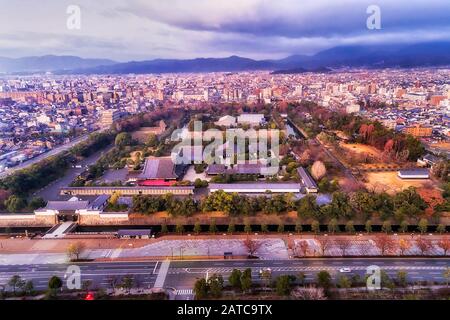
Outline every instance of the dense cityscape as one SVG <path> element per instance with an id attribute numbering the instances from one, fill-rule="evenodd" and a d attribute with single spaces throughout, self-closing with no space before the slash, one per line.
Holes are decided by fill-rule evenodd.
<path id="1" fill-rule="evenodd" d="M 253 59 L 229 54 L 229 58 L 222 58 L 223 43 L 212 58 L 197 58 L 195 50 L 187 57 L 168 54 L 182 49 L 162 51 L 174 58 L 134 61 L 140 51 L 130 45 L 130 53 L 102 51 L 101 59 L 76 57 L 54 49 L 59 55 L 27 56 L 7 53 L 0 60 L 0 300 L 182 300 L 186 303 L 176 314 L 203 317 L 215 313 L 210 307 L 189 304 L 187 300 L 222 301 L 227 315 L 269 315 L 272 301 L 329 300 L 448 300 L 450 296 L 450 60 L 448 39 L 417 40 L 405 43 L 362 43 L 347 45 L 348 39 L 322 47 L 315 36 L 308 35 L 309 42 L 300 48 L 314 48 L 312 55 L 300 55 L 287 45 L 288 55 L 260 48 L 256 42 L 268 32 L 279 32 L 288 39 L 293 36 L 280 21 L 280 29 L 240 31 L 241 25 L 227 33 L 254 33 Z M 223 21 L 200 31 L 209 20 L 198 16 L 199 26 L 174 25 L 187 32 L 214 32 L 227 26 Z M 249 49 L 242 38 L 229 49 Z M 174 46 L 185 40 L 174 30 Z M 247 308 L 234 310 L 240 300 Z M 74 16 L 80 8 L 69 6 Z M 286 44 L 278 39 L 279 51 Z M 27 44 L 22 51 L 33 52 Z M 171 34 L 166 29 L 154 33 Z M 12 45 L 11 52 L 22 52 Z"/>

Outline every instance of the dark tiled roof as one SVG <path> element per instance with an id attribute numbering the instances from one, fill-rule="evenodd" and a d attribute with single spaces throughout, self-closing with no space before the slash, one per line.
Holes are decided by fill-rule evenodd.
<path id="1" fill-rule="evenodd" d="M 266 190 L 289 189 L 300 189 L 301 185 L 298 183 L 267 183 L 262 182 L 258 183 L 232 183 L 228 184 L 224 183 L 209 183 L 209 189 L 219 189 L 217 190 L 226 189 L 231 189 L 229 188 L 238 189 L 253 189 L 265 191 Z"/>
<path id="2" fill-rule="evenodd" d="M 302 181 L 307 188 L 313 188 L 317 189 L 318 188 L 316 183 L 312 177 L 310 175 L 303 167 L 300 167 L 296 169 Z"/>
<path id="3" fill-rule="evenodd" d="M 100 195 L 90 204 L 90 208 L 95 209 L 99 209 L 103 206 L 104 206 L 106 202 L 107 202 L 110 197 L 110 195 Z"/>
<path id="4" fill-rule="evenodd" d="M 69 211 L 73 211 L 83 209 L 87 209 L 89 204 L 89 201 L 49 201 L 44 209 L 48 210 Z"/>
<path id="5" fill-rule="evenodd" d="M 117 235 L 121 237 L 126 236 L 151 236 L 151 229 L 121 229 L 123 230 L 118 230 Z"/>
<path id="6" fill-rule="evenodd" d="M 427 169 L 408 169 L 406 170 L 399 170 L 399 172 L 400 174 L 405 176 L 410 175 L 408 176 L 421 175 L 429 175 L 429 170 Z"/>
<path id="7" fill-rule="evenodd" d="M 147 158 L 145 162 L 144 167 L 141 174 L 136 178 L 141 179 L 175 179 L 178 177 L 175 172 L 175 166 L 170 157 L 166 158 Z"/>
<path id="8" fill-rule="evenodd" d="M 226 169 L 225 165 L 221 164 L 212 164 L 208 166 L 207 171 L 206 169 L 207 174 L 222 174 L 226 173 L 227 169 Z"/>

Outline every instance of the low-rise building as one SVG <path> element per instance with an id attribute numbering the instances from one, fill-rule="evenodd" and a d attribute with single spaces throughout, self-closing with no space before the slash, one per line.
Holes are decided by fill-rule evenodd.
<path id="1" fill-rule="evenodd" d="M 399 170 L 398 173 L 398 177 L 400 177 L 402 179 L 429 179 L 430 177 L 430 173 L 428 169 L 412 169 L 408 170 Z"/>
<path id="2" fill-rule="evenodd" d="M 298 167 L 297 170 L 299 177 L 307 192 L 310 193 L 316 193 L 319 191 L 316 183 L 309 173 L 308 173 L 306 169 L 302 167 Z"/>
<path id="3" fill-rule="evenodd" d="M 222 183 L 210 183 L 208 188 L 210 192 L 216 192 L 222 190 L 227 193 L 264 193 L 268 192 L 275 193 L 300 193 L 301 189 L 301 184 L 297 183 L 232 183 L 228 184 Z"/>

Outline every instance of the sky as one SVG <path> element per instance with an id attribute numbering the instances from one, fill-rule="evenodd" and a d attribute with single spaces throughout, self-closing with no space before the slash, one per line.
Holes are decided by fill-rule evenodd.
<path id="1" fill-rule="evenodd" d="M 281 58 L 294 54 L 310 55 L 322 50 L 340 45 L 412 43 L 440 40 L 450 41 L 450 0 L 246 0 L 48 0 L 0 0 L 0 56 L 17 57 L 52 54 L 59 55 L 75 55 L 87 58 L 109 58 L 117 61 L 146 60 L 158 58 L 171 58 L 222 57 L 236 55 L 257 59 Z M 368 30 L 366 22 L 370 15 L 366 11 L 369 5 L 378 5 L 381 15 L 381 29 Z M 80 29 L 67 29 L 67 7 L 76 4 L 80 9 Z"/>

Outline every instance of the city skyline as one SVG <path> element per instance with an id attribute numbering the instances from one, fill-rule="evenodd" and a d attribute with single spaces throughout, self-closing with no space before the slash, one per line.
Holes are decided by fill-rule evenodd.
<path id="1" fill-rule="evenodd" d="M 106 58 L 118 61 L 147 60 L 158 58 L 185 59 L 204 57 L 224 57 L 235 55 L 256 59 L 279 59 L 293 54 L 312 55 L 322 50 L 341 45 L 405 44 L 432 41 L 450 41 L 450 3 L 440 0 L 433 0 L 426 3 L 399 1 L 394 3 L 387 1 L 360 1 L 348 0 L 343 4 L 332 1 L 280 1 L 276 3 L 264 1 L 226 2 L 195 1 L 187 8 L 182 1 L 115 1 L 77 2 L 48 0 L 38 4 L 31 1 L 24 1 L 19 4 L 4 2 L 0 25 L 0 56 L 9 57 L 39 56 L 48 54 L 63 55 L 74 55 L 86 58 Z M 372 5 L 379 6 L 381 15 L 381 29 L 369 30 L 366 24 L 368 17 L 367 8 Z M 71 5 L 80 6 L 80 29 L 67 29 L 67 8 Z"/>

